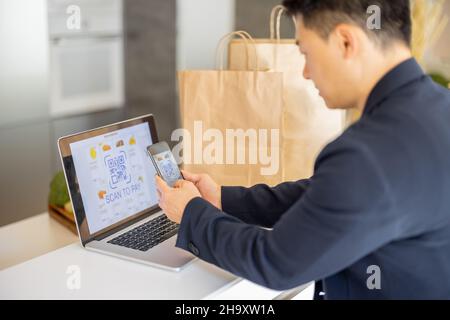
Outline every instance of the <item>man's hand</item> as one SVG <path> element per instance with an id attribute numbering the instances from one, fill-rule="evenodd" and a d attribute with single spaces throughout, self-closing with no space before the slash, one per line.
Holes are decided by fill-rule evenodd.
<path id="1" fill-rule="evenodd" d="M 221 187 L 207 174 L 196 174 L 192 173 L 182 170 L 183 177 L 188 181 L 192 182 L 196 186 L 200 193 L 202 197 L 216 207 L 222 210 L 221 199 Z"/>
<path id="2" fill-rule="evenodd" d="M 174 188 L 169 187 L 166 182 L 157 175 L 155 176 L 157 189 L 160 198 L 159 201 L 159 205 L 164 212 L 171 221 L 178 223 L 180 223 L 185 209 L 191 199 L 202 196 L 193 183 L 185 180 L 179 180 L 175 183 Z"/>

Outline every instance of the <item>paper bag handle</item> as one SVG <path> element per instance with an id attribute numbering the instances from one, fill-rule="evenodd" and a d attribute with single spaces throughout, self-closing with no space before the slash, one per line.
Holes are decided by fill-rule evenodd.
<path id="1" fill-rule="evenodd" d="M 280 24 L 281 16 L 286 9 L 283 5 L 277 5 L 272 9 L 270 17 L 270 39 L 273 40 L 276 38 L 278 41 L 281 37 L 280 36 Z M 276 18 L 276 23 L 275 20 L 275 16 Z"/>
<path id="2" fill-rule="evenodd" d="M 286 8 L 282 5 L 277 5 L 272 9 L 270 17 L 270 37 L 271 41 L 276 39 L 278 43 L 279 42 L 281 38 L 280 28 L 281 22 L 281 18 L 282 14 L 286 12 Z M 292 17 L 293 22 L 296 27 L 296 21 L 295 17 Z"/>
<path id="3" fill-rule="evenodd" d="M 224 61 L 223 57 L 225 48 L 224 47 L 226 40 L 236 35 L 240 37 L 244 40 L 246 47 L 246 54 L 247 70 L 251 70 L 250 66 L 249 49 L 250 46 L 248 42 L 250 40 L 252 46 L 254 51 L 255 57 L 255 67 L 254 71 L 259 71 L 259 61 L 257 53 L 256 44 L 255 40 L 251 36 L 250 34 L 245 31 L 240 31 L 235 31 L 227 34 L 221 38 L 217 47 L 216 52 L 216 64 L 218 59 L 219 70 L 224 70 Z"/>

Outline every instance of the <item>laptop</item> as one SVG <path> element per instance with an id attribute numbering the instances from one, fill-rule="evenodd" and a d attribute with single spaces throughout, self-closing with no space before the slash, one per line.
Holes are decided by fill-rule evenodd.
<path id="1" fill-rule="evenodd" d="M 147 152 L 147 147 L 159 141 L 154 118 L 151 114 L 91 130 L 63 137 L 57 141 L 70 196 L 73 206 L 78 233 L 82 246 L 86 249 L 174 271 L 178 271 L 194 260 L 195 256 L 184 250 L 175 247 L 178 225 L 169 220 L 158 205 L 158 197 L 154 178 L 156 170 Z"/>

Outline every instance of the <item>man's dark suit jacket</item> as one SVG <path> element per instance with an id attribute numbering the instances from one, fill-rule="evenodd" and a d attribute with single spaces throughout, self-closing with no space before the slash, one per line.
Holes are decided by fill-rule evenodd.
<path id="1" fill-rule="evenodd" d="M 281 184 L 273 188 L 260 184 L 251 188 L 233 187 L 222 187 L 222 211 L 199 197 L 190 201 L 185 209 L 178 235 L 177 246 L 190 251 L 202 259 L 258 284 L 278 290 L 289 289 L 308 282 L 322 280 L 326 299 L 369 299 L 450 298 L 450 92 L 437 85 L 423 72 L 413 58 L 402 63 L 385 75 L 370 94 L 362 118 L 323 150 L 316 161 L 314 175 L 311 179 Z"/>

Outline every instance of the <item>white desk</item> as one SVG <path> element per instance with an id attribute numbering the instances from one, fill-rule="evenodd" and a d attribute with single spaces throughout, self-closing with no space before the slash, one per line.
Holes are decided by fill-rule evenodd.
<path id="1" fill-rule="evenodd" d="M 198 259 L 179 273 L 167 271 L 84 250 L 78 242 L 53 251 L 54 247 L 62 246 L 65 241 L 77 240 L 75 236 L 54 221 L 48 219 L 45 214 L 8 226 L 0 228 L 1 252 L 8 253 L 5 260 L 1 255 L 1 265 L 9 265 L 34 254 L 52 251 L 48 253 L 0 271 L 0 299 L 263 299 L 286 298 L 308 299 L 312 297 L 313 285 L 307 285 L 288 292 L 281 292 L 267 289 L 238 278 L 228 272 Z M 80 272 L 80 289 L 71 289 L 68 285 L 73 274 L 67 273 L 69 266 L 76 266 Z M 27 245 L 32 245 L 32 250 L 28 250 Z M 17 255 L 9 248 L 15 248 Z M 8 240 L 7 236 L 12 236 L 13 240 Z"/>
<path id="2" fill-rule="evenodd" d="M 53 219 L 46 213 L 47 212 L 1 227 L 0 228 L 0 270 L 17 264 L 60 248 L 78 241 L 78 237 L 62 225 Z"/>

